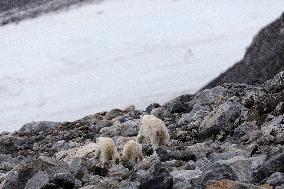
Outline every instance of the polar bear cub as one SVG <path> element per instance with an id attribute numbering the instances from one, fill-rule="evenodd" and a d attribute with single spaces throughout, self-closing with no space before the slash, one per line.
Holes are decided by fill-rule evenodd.
<path id="1" fill-rule="evenodd" d="M 123 149 L 122 158 L 130 161 L 131 162 L 136 162 L 134 161 L 138 160 L 142 161 L 143 159 L 142 148 L 140 144 L 133 140 L 129 140 L 123 147 Z"/>
<path id="2" fill-rule="evenodd" d="M 98 146 L 95 152 L 95 158 L 99 158 L 102 164 L 105 165 L 109 160 L 116 161 L 116 162 L 119 161 L 119 157 L 118 153 L 117 148 L 112 139 L 110 138 L 104 137 L 100 137 L 96 139 Z"/>
<path id="3" fill-rule="evenodd" d="M 140 128 L 139 133 L 137 137 L 137 140 L 139 143 L 143 143 L 142 142 L 145 137 L 149 138 L 152 146 L 155 151 L 159 146 L 167 144 L 169 142 L 170 138 L 167 127 L 165 125 L 163 122 L 163 121 L 152 115 L 144 115 L 142 118 L 142 124 Z"/>

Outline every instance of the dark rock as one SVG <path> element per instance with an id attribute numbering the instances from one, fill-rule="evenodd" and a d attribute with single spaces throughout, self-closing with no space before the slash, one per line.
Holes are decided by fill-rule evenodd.
<path id="1" fill-rule="evenodd" d="M 272 186 L 274 187 L 279 186 L 281 186 L 283 184 L 284 186 L 284 173 L 280 172 L 276 172 L 272 174 L 266 181 L 266 183 L 267 183 Z"/>
<path id="2" fill-rule="evenodd" d="M 146 111 L 147 113 L 151 113 L 151 112 L 153 109 L 161 107 L 161 105 L 157 103 L 154 103 L 150 104 L 148 107 L 147 105 Z"/>
<path id="3" fill-rule="evenodd" d="M 21 127 L 20 132 L 27 133 L 38 133 L 42 131 L 43 132 L 45 132 L 49 130 L 54 128 L 55 127 L 60 125 L 62 123 L 56 122 L 41 121 L 39 122 L 34 122 L 28 123 L 22 126 L 22 129 Z"/>
<path id="4" fill-rule="evenodd" d="M 123 111 L 119 109 L 114 109 L 108 112 L 107 113 L 105 117 L 107 120 L 110 120 L 116 117 L 121 116 L 123 115 Z"/>
<path id="5" fill-rule="evenodd" d="M 280 185 L 282 186 L 276 186 L 275 189 L 283 189 L 284 188 L 284 184 Z"/>
<path id="6" fill-rule="evenodd" d="M 10 172 L 7 175 L 2 183 L 2 188 L 0 189 L 21 189 L 25 188 L 26 184 L 27 183 L 29 179 L 31 179 L 36 172 L 35 168 L 30 164 L 26 165 L 19 166 L 15 168 Z"/>
<path id="7" fill-rule="evenodd" d="M 192 100 L 193 96 L 194 95 L 187 94 L 178 97 L 166 103 L 165 104 L 164 106 L 170 114 L 177 113 L 181 113 L 190 112 L 191 110 L 191 106 L 190 108 L 189 102 Z"/>
<path id="8" fill-rule="evenodd" d="M 2 172 L 6 173 L 12 170 L 19 162 L 20 161 L 16 158 L 12 158 L 12 157 L 9 153 L 9 155 L 4 154 L 0 154 L 0 172 Z"/>
<path id="9" fill-rule="evenodd" d="M 147 144 L 142 144 L 142 151 L 144 156 L 149 156 L 153 154 L 154 152 L 154 151 L 151 145 Z"/>
<path id="10" fill-rule="evenodd" d="M 184 166 L 184 169 L 187 170 L 194 170 L 196 167 L 196 165 L 194 161 L 193 160 L 189 160 Z"/>
<path id="11" fill-rule="evenodd" d="M 80 180 L 84 177 L 84 175 L 89 173 L 89 171 L 92 167 L 92 163 L 87 160 L 83 158 L 77 158 L 73 160 L 70 164 L 70 168 L 75 177 Z"/>
<path id="12" fill-rule="evenodd" d="M 261 145 L 266 144 L 276 143 L 277 144 L 283 144 L 284 142 L 284 119 L 283 115 L 279 115 L 281 116 L 275 117 L 266 123 L 261 127 L 262 135 L 257 141 L 257 143 Z"/>
<path id="13" fill-rule="evenodd" d="M 280 102 L 276 107 L 276 109 L 275 109 L 277 114 L 280 115 L 284 113 L 284 102 Z"/>
<path id="14" fill-rule="evenodd" d="M 196 155 L 194 154 L 195 153 L 189 150 L 175 150 L 170 153 L 170 158 L 173 159 L 185 161 L 187 161 L 191 160 L 196 161 L 197 159 Z"/>
<path id="15" fill-rule="evenodd" d="M 161 148 L 156 149 L 156 152 L 159 157 L 161 162 L 163 162 L 169 160 L 170 158 L 169 154 L 165 148 L 159 147 Z"/>
<path id="16" fill-rule="evenodd" d="M 165 170 L 161 168 L 157 170 L 156 169 L 153 175 L 149 178 L 141 181 L 141 185 L 138 187 L 142 189 L 144 188 L 155 189 L 165 188 L 163 189 L 171 189 L 173 184 L 172 176 Z"/>
<path id="17" fill-rule="evenodd" d="M 75 177 L 70 173 L 58 173 L 54 175 L 53 176 L 53 177 L 51 181 L 50 182 L 64 189 L 71 189 L 75 188 Z"/>
<path id="18" fill-rule="evenodd" d="M 206 157 L 202 157 L 204 158 L 198 159 L 195 163 L 195 165 L 196 169 L 200 170 L 204 172 L 206 172 L 213 169 L 215 165 L 214 163 L 207 158 Z"/>
<path id="19" fill-rule="evenodd" d="M 224 165 L 217 166 L 213 168 L 215 169 L 206 172 L 201 178 L 199 183 L 198 184 L 196 188 L 205 188 L 211 181 L 215 180 L 228 179 L 233 180 L 237 180 L 238 178 L 237 174 L 236 173 L 232 168 L 230 165 L 222 164 Z"/>
<path id="20" fill-rule="evenodd" d="M 280 72 L 271 79 L 267 81 L 263 84 L 263 88 L 267 91 L 274 93 L 280 92 L 280 91 L 284 89 L 284 71 Z M 284 17 L 284 13 L 282 16 Z"/>
<path id="21" fill-rule="evenodd" d="M 112 137 L 117 136 L 125 136 L 125 137 L 129 136 L 129 137 L 133 136 L 137 136 L 140 128 L 140 121 L 138 120 L 130 120 L 123 123 L 117 123 L 110 127 L 106 127 L 101 129 L 100 132 L 102 136 Z"/>
<path id="22" fill-rule="evenodd" d="M 41 189 L 48 184 L 50 180 L 49 181 L 49 176 L 46 172 L 40 171 L 38 171 L 32 178 L 28 180 L 27 184 L 25 185 L 25 189 Z"/>
<path id="23" fill-rule="evenodd" d="M 97 132 L 101 132 L 99 131 L 103 128 L 112 126 L 112 122 L 108 120 L 101 120 L 97 122 L 94 126 L 94 127 Z"/>
<path id="24" fill-rule="evenodd" d="M 239 139 L 245 135 L 249 134 L 254 131 L 259 129 L 255 123 L 253 122 L 247 122 L 243 123 L 238 127 L 234 130 L 234 132 L 233 136 L 237 139 Z"/>
<path id="25" fill-rule="evenodd" d="M 259 183 L 265 179 L 271 176 L 273 173 L 278 172 L 284 172 L 284 153 L 282 153 L 278 155 L 270 158 L 262 167 L 253 174 L 255 183 L 256 182 Z"/>
<path id="26" fill-rule="evenodd" d="M 96 175 L 103 176 L 104 177 L 108 175 L 108 169 L 100 167 L 101 166 L 93 166 L 93 168 L 92 169 L 94 174 Z"/>
<path id="27" fill-rule="evenodd" d="M 232 131 L 230 130 L 234 128 L 235 123 L 234 123 L 237 118 L 240 117 L 243 109 L 243 106 L 238 102 L 238 98 L 234 97 L 222 104 L 217 108 L 208 114 L 201 123 L 199 133 L 201 138 L 207 138 L 211 136 L 215 136 L 221 132 L 227 132 Z"/>
<path id="28" fill-rule="evenodd" d="M 199 170 L 175 170 L 170 173 L 173 178 L 173 187 L 174 189 L 185 188 L 193 188 L 192 185 L 192 183 L 194 179 L 198 179 L 202 174 L 203 172 Z"/>
<path id="29" fill-rule="evenodd" d="M 153 115 L 158 118 L 163 120 L 168 117 L 170 117 L 170 114 L 165 107 L 158 107 L 160 108 L 156 108 L 152 109 L 151 113 L 149 114 Z"/>

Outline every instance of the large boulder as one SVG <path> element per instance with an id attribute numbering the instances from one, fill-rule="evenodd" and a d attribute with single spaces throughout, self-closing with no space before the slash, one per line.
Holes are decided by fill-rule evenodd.
<path id="1" fill-rule="evenodd" d="M 262 166 L 254 173 L 254 181 L 256 182 L 260 182 L 269 177 L 274 173 L 277 172 L 284 172 L 284 153 L 281 153 L 277 155 L 272 157 Z"/>
<path id="2" fill-rule="evenodd" d="M 34 133 L 45 132 L 61 124 L 62 123 L 56 122 L 43 121 L 35 122 L 36 121 L 32 122 L 26 124 L 21 127 L 20 132 L 25 133 Z"/>
<path id="3" fill-rule="evenodd" d="M 213 135 L 215 136 L 223 132 L 225 133 L 231 131 L 235 126 L 235 120 L 239 117 L 240 117 L 243 111 L 243 106 L 239 103 L 239 99 L 237 97 L 233 97 L 219 106 L 208 114 L 202 121 L 200 124 L 199 130 L 199 134 L 201 138 L 207 138 Z"/>

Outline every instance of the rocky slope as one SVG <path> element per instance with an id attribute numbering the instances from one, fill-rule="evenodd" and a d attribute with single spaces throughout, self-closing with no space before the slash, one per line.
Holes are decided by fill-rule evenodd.
<path id="1" fill-rule="evenodd" d="M 124 110 L 115 109 L 108 112 L 101 112 L 81 119 L 74 122 L 34 122 L 24 125 L 20 130 L 13 133 L 4 132 L 0 136 L 0 189 L 46 189 L 57 188 L 66 189 L 79 188 L 83 189 L 112 188 L 126 188 L 130 189 L 143 188 L 187 188 L 208 189 L 223 188 L 262 189 L 273 188 L 280 189 L 284 188 L 284 80 L 284 72 L 281 72 L 272 79 L 261 85 L 227 84 L 210 89 L 204 90 L 193 95 L 187 94 L 176 98 L 163 105 L 155 104 L 149 105 L 145 111 L 137 110 L 132 106 Z M 125 161 L 103 168 L 94 156 L 94 152 L 96 148 L 95 139 L 100 136 L 111 137 L 115 142 L 120 152 L 125 143 L 137 135 L 140 125 L 140 115 L 152 114 L 162 119 L 170 131 L 171 140 L 169 145 L 161 147 L 154 154 L 149 142 L 143 143 L 143 153 L 145 158 L 142 162 L 135 164 Z"/>
<path id="2" fill-rule="evenodd" d="M 12 23 L 17 23 L 25 19 L 38 17 L 40 15 L 61 10 L 67 9 L 73 6 L 80 6 L 86 3 L 94 2 L 97 3 L 101 2 L 101 0 L 1 0 L 0 3 L 0 26 Z"/>
<path id="3" fill-rule="evenodd" d="M 270 79 L 279 72 L 284 70 L 284 12 L 279 18 L 264 28 L 256 35 L 251 44 L 248 48 L 243 59 L 218 77 L 212 81 L 206 86 L 203 88 L 210 88 L 226 83 L 244 83 L 248 84 L 263 83 L 267 80 Z"/>

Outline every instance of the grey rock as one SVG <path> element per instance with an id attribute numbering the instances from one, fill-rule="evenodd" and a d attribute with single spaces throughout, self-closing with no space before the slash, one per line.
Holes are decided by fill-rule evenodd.
<path id="1" fill-rule="evenodd" d="M 282 144 L 284 141 L 284 119 L 283 115 L 279 115 L 281 116 L 275 117 L 270 121 L 264 124 L 261 128 L 261 130 L 263 135 L 259 140 L 258 138 L 258 143 L 262 144 L 264 143 L 268 144 L 272 142 Z"/>
<path id="2" fill-rule="evenodd" d="M 10 154 L 6 155 L 7 154 L 0 154 L 0 172 L 2 172 L 6 173 L 12 170 L 19 162 L 20 161 L 16 159 L 18 158 L 13 158 Z"/>
<path id="3" fill-rule="evenodd" d="M 234 180 L 238 180 L 238 177 L 236 173 L 232 168 L 231 166 L 226 164 L 221 164 L 223 165 L 215 165 L 214 168 L 204 173 L 200 179 L 197 183 L 196 189 L 197 188 L 205 188 L 211 181 L 216 180 L 227 179 Z"/>
<path id="4" fill-rule="evenodd" d="M 117 177 L 126 178 L 129 172 L 129 169 L 125 168 L 123 165 L 119 164 L 118 165 L 114 165 L 110 168 L 108 170 L 108 176 L 111 177 Z"/>
<path id="5" fill-rule="evenodd" d="M 266 183 L 267 183 L 272 186 L 276 187 L 277 186 L 281 186 L 283 184 L 284 186 L 284 173 L 280 172 L 276 172 L 272 174 L 266 181 Z"/>
<path id="6" fill-rule="evenodd" d="M 121 136 L 129 137 L 133 136 L 137 136 L 138 133 L 140 128 L 140 120 L 136 119 L 138 120 L 130 120 L 123 123 L 115 122 L 113 126 L 109 127 L 102 128 L 100 131 L 101 135 L 104 136 L 108 137 Z"/>
<path id="7" fill-rule="evenodd" d="M 262 166 L 253 174 L 255 183 L 256 182 L 260 182 L 262 181 L 273 174 L 275 172 L 284 172 L 284 153 L 281 153 L 273 157 L 266 161 L 266 163 Z"/>
<path id="8" fill-rule="evenodd" d="M 84 175 L 89 173 L 89 170 L 91 170 L 92 164 L 92 163 L 87 160 L 83 158 L 76 158 L 69 164 L 71 165 L 69 165 L 72 172 L 75 177 L 80 180 L 84 177 Z"/>
<path id="9" fill-rule="evenodd" d="M 162 167 L 163 165 L 166 169 L 171 171 L 172 170 L 176 170 L 177 168 L 181 168 L 185 163 L 184 161 L 176 160 L 172 160 L 168 161 L 162 162 Z"/>
<path id="10" fill-rule="evenodd" d="M 156 152 L 159 157 L 160 161 L 162 162 L 166 161 L 170 159 L 170 154 L 165 148 L 161 147 L 157 149 L 156 148 Z"/>
<path id="11" fill-rule="evenodd" d="M 141 169 L 143 170 L 138 170 L 134 175 L 132 179 L 134 180 L 134 179 L 139 182 L 142 183 L 144 183 L 148 181 L 146 180 L 151 180 L 151 175 L 150 171 L 146 170 L 145 170 Z"/>
<path id="12" fill-rule="evenodd" d="M 284 112 L 284 102 L 280 102 L 276 107 L 276 109 L 275 110 L 278 115 L 283 114 Z"/>
<path id="13" fill-rule="evenodd" d="M 193 151 L 185 149 L 186 150 L 175 150 L 170 152 L 169 157 L 169 158 L 178 160 L 187 161 L 191 160 L 196 161 L 197 158 Z"/>
<path id="14" fill-rule="evenodd" d="M 246 157 L 250 155 L 246 150 L 241 149 L 236 146 L 236 144 L 227 143 L 223 143 L 222 146 L 218 147 L 218 151 L 217 149 L 214 153 L 211 153 L 208 157 L 207 155 L 208 159 L 209 159 L 214 162 L 216 161 L 223 160 L 227 160 L 231 159 L 235 157 L 242 156 Z"/>
<path id="15" fill-rule="evenodd" d="M 134 182 L 122 181 L 119 186 L 118 189 L 138 189 L 139 187 L 139 183 L 138 182 Z"/>
<path id="16" fill-rule="evenodd" d="M 284 184 L 280 185 L 282 186 L 276 186 L 275 189 L 283 189 L 284 188 Z"/>
<path id="17" fill-rule="evenodd" d="M 234 137 L 237 139 L 239 139 L 245 135 L 249 134 L 254 131 L 256 130 L 260 130 L 259 129 L 255 122 L 245 122 L 243 123 L 238 127 L 234 129 Z"/>
<path id="18" fill-rule="evenodd" d="M 62 123 L 57 122 L 41 121 L 39 122 L 34 122 L 28 123 L 22 126 L 22 129 L 21 127 L 20 132 L 26 133 L 30 133 L 32 132 L 34 133 L 45 132 L 61 124 Z"/>
<path id="19" fill-rule="evenodd" d="M 74 176 L 70 173 L 57 173 L 53 175 L 51 180 L 49 181 L 54 184 L 58 187 L 60 187 L 64 189 L 71 189 L 75 188 L 76 180 Z"/>
<path id="20" fill-rule="evenodd" d="M 168 102 L 164 105 L 167 110 L 170 114 L 177 113 L 190 112 L 191 108 L 188 103 L 189 102 L 192 100 L 193 96 L 194 95 L 187 94 L 178 97 Z"/>
<path id="21" fill-rule="evenodd" d="M 89 174 L 85 174 L 83 178 L 81 180 L 84 184 L 84 186 L 90 185 L 94 185 L 100 183 L 100 181 L 104 179 L 104 177 L 99 175 L 95 175 L 91 173 Z"/>
<path id="22" fill-rule="evenodd" d="M 182 189 L 191 188 L 192 186 L 191 182 L 195 179 L 199 179 L 201 176 L 203 172 L 199 170 L 178 170 L 170 172 L 170 174 L 173 178 L 173 189 Z"/>
<path id="23" fill-rule="evenodd" d="M 167 117 L 170 117 L 170 115 L 166 108 L 164 107 L 160 107 L 152 109 L 151 113 L 149 114 L 153 115 L 158 118 L 163 120 Z"/>
<path id="24" fill-rule="evenodd" d="M 200 126 L 200 134 L 201 138 L 205 138 L 210 137 L 210 136 L 219 134 L 221 132 L 228 132 L 235 126 L 234 121 L 241 115 L 243 107 L 238 101 L 239 99 L 236 97 L 230 99 L 208 114 L 201 123 Z"/>
<path id="25" fill-rule="evenodd" d="M 206 89 L 201 91 L 196 94 L 191 102 L 192 103 L 194 104 L 195 108 L 200 107 L 206 105 L 211 105 L 212 107 L 216 107 L 228 100 L 228 99 L 232 97 L 232 93 L 231 95 L 226 88 L 221 86 L 217 86 L 217 87 L 210 89 Z"/>
<path id="26" fill-rule="evenodd" d="M 232 175 L 234 175 L 236 180 L 243 182 L 247 182 L 247 183 L 251 182 L 252 178 L 252 160 L 248 158 L 245 158 L 241 156 L 238 156 L 228 160 L 221 160 L 216 162 L 216 166 L 224 167 L 228 166 L 227 165 L 230 166 L 230 171 L 232 171 Z M 222 166 L 225 165 L 226 165 L 226 166 Z"/>
<path id="27" fill-rule="evenodd" d="M 194 161 L 193 160 L 189 160 L 189 161 L 185 163 L 184 168 L 186 170 L 194 170 L 196 167 L 196 165 Z"/>
<path id="28" fill-rule="evenodd" d="M 154 103 L 150 104 L 148 107 L 147 105 L 146 112 L 150 114 L 153 109 L 161 107 L 161 105 L 157 103 Z"/>
<path id="29" fill-rule="evenodd" d="M 206 172 L 212 169 L 214 169 L 212 168 L 216 165 L 214 163 L 207 158 L 205 157 L 202 158 L 197 160 L 195 164 L 196 169 L 198 169 L 204 172 Z"/>
<path id="30" fill-rule="evenodd" d="M 112 122 L 108 120 L 100 120 L 96 122 L 94 126 L 95 130 L 98 132 L 100 132 L 102 128 L 112 127 L 110 126 L 112 126 Z"/>
<path id="31" fill-rule="evenodd" d="M 28 180 L 27 184 L 25 185 L 25 189 L 42 189 L 42 187 L 46 185 L 49 181 L 49 176 L 46 172 L 40 171 L 38 171 L 32 178 Z"/>
<path id="32" fill-rule="evenodd" d="M 121 116 L 123 115 L 123 111 L 119 109 L 114 109 L 108 112 L 107 113 L 105 117 L 107 120 L 110 120 L 116 117 Z"/>
<path id="33" fill-rule="evenodd" d="M 185 151 L 187 153 L 192 154 L 197 158 L 195 159 L 199 159 L 203 157 L 207 157 L 214 151 L 209 145 L 204 142 L 202 143 L 197 143 L 193 145 L 188 146 Z"/>
<path id="34" fill-rule="evenodd" d="M 15 167 L 13 170 L 8 173 L 2 183 L 1 182 L 2 188 L 0 189 L 21 189 L 25 188 L 25 186 L 29 179 L 31 179 L 36 172 L 35 168 L 30 164 L 29 164 L 25 166 L 24 165 Z"/>
<path id="35" fill-rule="evenodd" d="M 195 105 L 190 113 L 186 113 L 182 115 L 181 119 L 179 120 L 178 125 L 182 126 L 183 127 L 188 129 L 189 130 L 200 124 L 200 123 L 205 116 L 212 110 L 210 106 L 203 105 L 205 106 L 203 106 L 197 107 Z"/>
<path id="36" fill-rule="evenodd" d="M 276 75 L 271 79 L 267 81 L 263 84 L 263 88 L 270 92 L 271 92 L 275 93 L 280 91 L 284 89 L 284 71 L 281 72 Z"/>
<path id="37" fill-rule="evenodd" d="M 140 188 L 151 188 L 156 189 L 163 188 L 168 189 L 172 188 L 172 186 L 173 182 L 172 177 L 167 170 L 163 167 L 161 167 L 161 165 L 159 162 L 155 161 L 156 162 L 152 162 L 152 164 L 149 170 L 147 171 L 139 171 L 139 175 L 138 173 L 137 175 L 138 171 L 131 180 L 136 180 L 141 183 L 139 187 Z M 151 172 L 150 173 L 150 174 L 147 173 Z"/>
<path id="38" fill-rule="evenodd" d="M 93 153 L 94 153 L 98 146 L 98 144 L 93 142 L 91 143 L 90 143 L 83 145 L 79 147 L 73 148 L 67 150 L 63 150 L 56 153 L 55 156 L 57 160 L 59 160 L 63 161 L 67 163 L 69 163 L 76 158 L 85 158 Z"/>
<path id="39" fill-rule="evenodd" d="M 124 122 L 119 129 L 120 131 L 120 135 L 123 136 L 129 136 L 129 137 L 133 136 L 137 136 L 140 128 L 140 120 L 131 120 Z"/>

